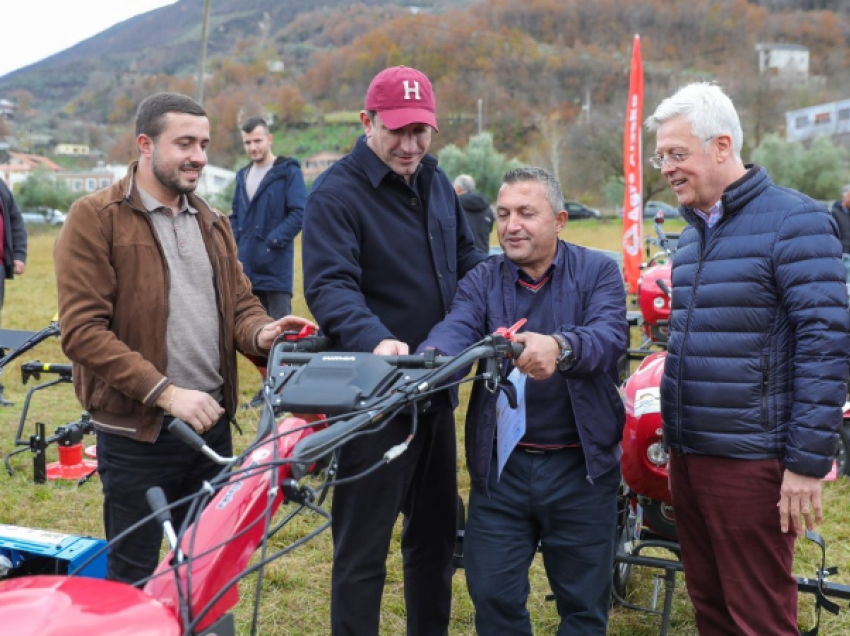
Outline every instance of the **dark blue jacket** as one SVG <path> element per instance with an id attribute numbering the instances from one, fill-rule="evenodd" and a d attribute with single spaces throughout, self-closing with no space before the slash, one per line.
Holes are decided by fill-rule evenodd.
<path id="1" fill-rule="evenodd" d="M 724 215 L 703 247 L 702 223 L 691 209 L 682 208 L 683 217 L 692 225 L 681 234 L 673 261 L 671 326 L 661 396 L 665 438 L 670 446 L 683 452 L 751 460 L 776 458 L 783 460 L 786 468 L 801 475 L 822 477 L 830 470 L 847 393 L 850 317 L 836 224 L 824 207 L 799 192 L 776 186 L 763 168 L 755 167 L 726 189 L 722 197 Z"/>
<path id="2" fill-rule="evenodd" d="M 4 253 L 3 264 L 5 278 L 10 279 L 14 278 L 14 261 L 17 260 L 26 263 L 27 258 L 28 238 L 25 224 L 11 192 L 5 184 L 0 180 L 0 208 L 2 208 Z"/>
<path id="3" fill-rule="evenodd" d="M 301 229 L 306 195 L 306 186 L 298 161 L 292 158 L 277 157 L 274 164 L 260 184 L 250 202 L 246 190 L 246 176 L 250 165 L 241 169 L 237 174 L 230 220 L 238 247 L 239 258 L 254 290 L 293 293 L 294 241 Z"/>
<path id="4" fill-rule="evenodd" d="M 361 136 L 352 152 L 329 168 L 314 182 L 306 206 L 302 244 L 305 298 L 319 326 L 341 351 L 372 351 L 379 342 L 388 338 L 406 342 L 413 351 L 448 310 L 460 278 L 487 256 L 473 246 L 472 237 L 454 189 L 431 155 L 423 157 L 416 179 L 416 191 L 377 157 Z"/>
<path id="5" fill-rule="evenodd" d="M 621 455 L 620 443 L 625 419 L 624 405 L 618 389 L 619 380 L 617 364 L 629 344 L 624 285 L 617 264 L 610 258 L 592 250 L 560 241 L 552 281 L 552 296 L 555 324 L 570 344 L 576 358 L 575 364 L 566 372 L 560 372 L 569 393 L 590 479 L 594 479 L 614 468 L 619 462 Z M 446 354 L 453 355 L 501 327 L 512 325 L 523 316 L 516 316 L 516 284 L 503 254 L 481 264 L 461 281 L 450 314 L 432 330 L 422 347 L 432 346 Z M 473 388 L 467 412 L 465 440 L 467 463 L 473 485 L 485 491 L 493 453 L 496 422 L 496 396 L 478 380 Z"/>

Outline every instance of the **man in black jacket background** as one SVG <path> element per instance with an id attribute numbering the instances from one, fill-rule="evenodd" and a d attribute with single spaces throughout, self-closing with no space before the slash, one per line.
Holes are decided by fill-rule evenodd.
<path id="1" fill-rule="evenodd" d="M 20 211 L 11 192 L 4 182 L 0 179 L 0 210 L 2 222 L 0 226 L 0 232 L 3 240 L 0 244 L 0 255 L 4 269 L 3 276 L 0 276 L 0 310 L 2 310 L 5 293 L 5 279 L 13 279 L 15 275 L 23 275 L 26 269 L 27 246 L 28 240 L 26 228 Z M 12 402 L 4 398 L 4 387 L 0 383 L 0 406 L 11 406 Z"/>
<path id="2" fill-rule="evenodd" d="M 475 190 L 475 180 L 469 175 L 463 174 L 456 177 L 453 184 L 456 191 L 468 222 L 473 234 L 474 246 L 486 253 L 489 252 L 489 242 L 495 219 L 490 203 L 483 194 Z"/>

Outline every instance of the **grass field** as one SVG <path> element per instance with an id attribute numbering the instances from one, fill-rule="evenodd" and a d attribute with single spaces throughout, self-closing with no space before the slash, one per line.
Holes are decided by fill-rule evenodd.
<path id="1" fill-rule="evenodd" d="M 317 636 L 329 633 L 328 598 L 331 556 L 330 533 L 325 534 L 275 563 L 269 570 L 264 587 L 261 634 L 265 636 Z M 95 479 L 78 489 L 74 483 L 62 482 L 34 485 L 29 453 L 14 458 L 15 476 L 0 475 L 0 523 L 98 537 L 102 536 L 100 483 Z M 29 265 L 26 275 L 7 285 L 3 328 L 35 331 L 47 325 L 57 311 L 51 247 L 57 231 L 49 228 L 31 228 Z M 826 522 L 819 528 L 828 545 L 827 565 L 839 566 L 838 582 L 850 583 L 850 479 L 825 485 Z M 7 395 L 16 405 L 0 410 L 0 450 L 4 454 L 13 450 L 14 433 L 27 389 L 36 384 L 21 385 L 20 362 L 35 360 L 57 363 L 66 362 L 57 339 L 50 339 L 8 367 L 3 375 Z M 70 385 L 64 384 L 35 393 L 26 423 L 25 436 L 32 434 L 36 422 L 45 422 L 49 435 L 56 426 L 79 419 L 80 409 Z M 404 634 L 405 625 L 400 558 L 395 545 L 389 562 L 381 634 Z M 611 220 L 571 222 L 562 235 L 577 244 L 616 250 L 620 243 L 618 222 Z M 558 623 L 554 604 L 545 600 L 548 590 L 543 570 L 538 558 L 532 569 L 532 596 L 529 603 L 537 634 L 554 634 Z M 658 618 L 614 607 L 608 633 L 617 636 L 649 636 L 658 633 Z M 473 635 L 473 613 L 462 570 L 455 575 L 452 635 Z M 670 635 L 696 635 L 690 605 L 680 575 Z M 656 583 L 655 572 L 636 571 L 630 585 L 631 598 L 649 604 Z M 825 636 L 836 636 L 850 633 L 850 612 L 845 601 L 841 617 L 824 615 L 820 633 Z M 799 544 L 796 574 L 812 576 L 820 558 L 814 547 Z M 258 374 L 246 360 L 240 360 L 241 395 L 245 401 L 256 392 L 260 382 Z M 276 543 L 295 539 L 319 524 L 318 519 L 308 515 L 294 523 Z M 246 433 L 237 439 L 237 446 L 251 439 L 256 425 L 256 412 L 239 411 L 238 419 Z M 810 627 L 811 599 L 803 597 L 800 616 L 803 627 Z M 464 465 L 458 472 L 463 496 L 468 493 L 468 481 Z M 308 315 L 300 293 L 294 302 L 295 313 Z M 56 448 L 48 449 L 48 461 L 57 461 Z M 246 621 L 247 608 L 239 607 L 238 620 Z M 677 232 L 682 222 L 672 221 L 668 230 Z M 456 415 L 462 430 L 463 407 Z"/>

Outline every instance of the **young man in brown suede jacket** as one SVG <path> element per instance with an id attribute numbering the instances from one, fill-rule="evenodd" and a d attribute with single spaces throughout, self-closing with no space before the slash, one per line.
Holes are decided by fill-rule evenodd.
<path id="1" fill-rule="evenodd" d="M 281 332 L 311 323 L 290 315 L 273 322 L 254 295 L 239 263 L 228 220 L 194 193 L 206 160 L 210 124 L 202 107 L 186 96 L 161 92 L 142 101 L 135 118 L 139 161 L 131 164 L 126 177 L 116 184 L 79 200 L 72 206 L 54 249 L 63 349 L 73 363 L 74 387 L 82 406 L 91 413 L 97 433 L 98 469 L 103 483 L 105 535 L 109 540 L 150 513 L 144 493 L 152 486 L 161 486 L 170 502 L 194 493 L 221 469 L 173 437 L 166 427 L 173 417 L 187 422 L 221 455 L 233 454 L 229 424 L 237 405 L 236 350 L 262 356 Z M 135 583 L 155 571 L 163 532 L 153 520 L 110 547 L 107 577 Z M 187 506 L 175 509 L 175 527 L 182 525 Z"/>

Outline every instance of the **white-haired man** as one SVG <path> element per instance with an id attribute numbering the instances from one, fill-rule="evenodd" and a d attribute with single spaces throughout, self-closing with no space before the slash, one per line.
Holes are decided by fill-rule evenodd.
<path id="1" fill-rule="evenodd" d="M 763 167 L 743 165 L 740 154 L 744 136 L 734 105 L 718 86 L 699 82 L 685 87 L 661 103 L 646 125 L 656 132 L 656 154 L 649 162 L 666 177 L 690 226 L 682 232 L 673 262 L 673 287 L 668 354 L 660 391 L 665 438 L 670 450 L 670 479 L 683 564 L 701 635 L 731 634 L 797 636 L 797 585 L 792 573 L 795 535 L 822 520 L 820 481 L 832 466 L 847 388 L 850 319 L 836 224 L 823 207 L 801 193 L 775 185 Z"/>

